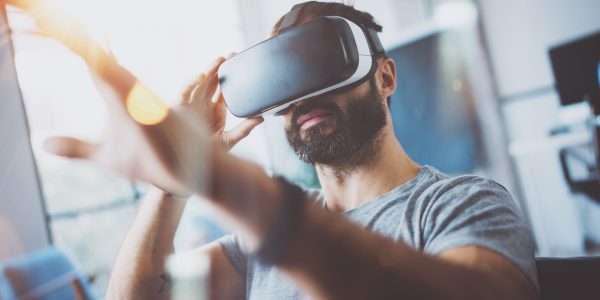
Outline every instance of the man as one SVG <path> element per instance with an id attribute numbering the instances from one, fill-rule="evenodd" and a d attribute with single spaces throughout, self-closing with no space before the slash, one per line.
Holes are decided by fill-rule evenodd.
<path id="1" fill-rule="evenodd" d="M 387 298 L 456 299 L 532 299 L 536 297 L 533 243 L 524 221 L 506 190 L 494 182 L 473 176 L 450 178 L 428 166 L 420 167 L 410 160 L 395 137 L 387 100 L 396 88 L 395 65 L 391 59 L 382 56 L 377 58 L 378 70 L 372 78 L 347 92 L 326 94 L 294 105 L 285 112 L 286 134 L 290 144 L 301 160 L 315 165 L 323 189 L 319 194 L 308 196 L 327 212 L 320 217 L 332 218 L 325 225 L 317 221 L 291 240 L 285 259 L 275 266 L 261 263 L 247 253 L 240 235 L 228 236 L 199 250 L 212 258 L 211 292 L 212 298 L 233 299 L 296 299 L 308 294 L 317 297 L 341 299 L 382 299 Z M 160 297 L 164 259 L 172 250 L 172 240 L 185 202 L 156 191 L 145 200 L 138 216 L 118 256 L 110 283 L 109 296 L 132 298 Z M 341 4 L 331 3 L 314 3 L 307 6 L 298 20 L 300 24 L 320 16 L 341 16 L 364 26 L 382 31 L 370 15 Z M 262 120 L 252 118 L 230 132 L 224 132 L 225 108 L 220 100 L 206 110 L 218 111 L 212 115 L 213 130 L 229 148 L 246 135 Z M 190 97 L 196 85 L 192 84 L 184 94 L 184 99 Z M 350 229 L 346 219 L 360 225 Z M 274 28 L 275 33 L 281 21 Z"/>
<path id="2" fill-rule="evenodd" d="M 233 131 L 223 132 L 225 108 L 222 97 L 210 101 L 217 88 L 216 71 L 222 58 L 184 93 L 184 106 L 178 110 L 167 111 L 144 125 L 134 115 L 136 95 L 152 98 L 150 93 L 140 89 L 135 78 L 111 60 L 98 47 L 91 58 L 88 49 L 72 46 L 116 92 L 116 101 L 106 100 L 113 117 L 107 141 L 95 145 L 69 138 L 56 138 L 45 144 L 48 150 L 63 156 L 88 159 L 133 178 L 147 181 L 171 191 L 202 194 L 241 231 L 198 249 L 199 255 L 209 255 L 212 266 L 210 276 L 211 297 L 218 299 L 297 299 L 305 297 L 332 299 L 534 299 L 537 295 L 532 239 L 519 211 L 507 191 L 495 182 L 473 176 L 449 177 L 428 166 L 419 166 L 410 160 L 395 137 L 387 100 L 396 88 L 395 63 L 384 56 L 377 58 L 377 70 L 372 78 L 348 91 L 323 95 L 294 104 L 285 113 L 287 139 L 301 159 L 315 165 L 323 188 L 319 193 L 306 193 L 281 179 L 270 178 L 257 166 L 228 155 L 226 151 L 261 122 L 260 118 L 248 120 Z M 172 250 L 172 241 L 185 201 L 156 189 L 144 200 L 137 217 L 119 252 L 110 282 L 108 298 L 147 299 L 168 297 L 164 282 L 164 259 Z M 341 4 L 310 2 L 297 21 L 297 25 L 320 16 L 341 16 L 366 27 L 381 30 L 370 15 Z M 204 164 L 198 164 L 185 146 L 208 144 L 203 135 L 187 125 L 185 117 L 194 112 L 208 122 L 219 145 L 212 145 Z M 196 182 L 199 168 L 205 168 L 211 179 L 206 186 Z M 129 141 L 131 147 L 123 148 L 122 141 Z"/>

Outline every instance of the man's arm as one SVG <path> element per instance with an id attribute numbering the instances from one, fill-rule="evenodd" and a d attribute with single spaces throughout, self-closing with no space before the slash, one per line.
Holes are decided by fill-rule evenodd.
<path id="1" fill-rule="evenodd" d="M 113 267 L 107 292 L 107 299 L 169 299 L 169 283 L 165 271 L 165 260 L 173 251 L 173 239 L 186 202 L 182 199 L 176 199 L 157 189 L 153 188 L 142 202 L 135 220 L 122 244 Z M 209 277 L 210 283 L 211 299 L 238 299 L 243 297 L 245 281 L 231 265 L 225 256 L 222 247 L 217 243 L 211 243 L 196 250 L 199 255 L 209 255 L 211 266 Z"/>
<path id="2" fill-rule="evenodd" d="M 518 268 L 501 255 L 481 247 L 466 247 L 451 249 L 435 257 L 418 252 L 406 245 L 360 227 L 339 215 L 330 213 L 318 206 L 306 205 L 300 224 L 289 239 L 288 250 L 275 265 L 285 272 L 303 289 L 315 297 L 326 299 L 536 299 L 536 290 Z M 239 227 L 247 229 L 256 244 L 262 242 L 282 210 L 283 201 L 294 201 L 286 198 L 284 190 L 278 181 L 271 179 L 257 165 L 237 159 L 221 152 L 213 152 L 213 177 L 210 198 L 216 200 L 212 203 L 227 212 L 233 220 L 239 222 Z"/>
<path id="3" fill-rule="evenodd" d="M 535 289 L 522 272 L 501 255 L 483 248 L 472 246 L 458 248 L 447 251 L 436 257 L 425 255 L 407 246 L 361 228 L 337 215 L 332 214 L 315 207 L 309 207 L 303 224 L 292 241 L 289 250 L 278 265 L 307 291 L 321 299 L 535 299 L 537 295 Z"/>
<path id="4" fill-rule="evenodd" d="M 165 271 L 165 260 L 173 251 L 173 239 L 187 200 L 172 198 L 156 188 L 152 189 L 142 201 L 136 217 L 120 248 L 112 270 L 107 293 L 107 299 L 168 299 L 168 293 L 164 285 L 166 281 L 162 275 Z"/>
<path id="5" fill-rule="evenodd" d="M 480 272 L 491 279 L 497 288 L 507 292 L 508 295 L 515 294 L 522 295 L 524 299 L 536 299 L 538 294 L 535 288 L 528 278 L 512 263 L 500 254 L 484 248 L 476 246 L 466 246 L 449 250 L 439 255 L 439 258 L 451 263 L 455 263 Z M 516 295 L 509 299 L 520 299 Z M 497 299 L 502 295 L 498 294 Z"/>
<path id="6" fill-rule="evenodd" d="M 466 247 L 449 250 L 435 257 L 420 253 L 407 246 L 362 228 L 338 215 L 330 213 L 316 206 L 307 206 L 300 226 L 290 240 L 289 250 L 276 265 L 290 276 L 306 291 L 319 298 L 333 299 L 533 299 L 537 296 L 535 290 L 522 273 L 506 259 L 497 253 L 478 247 Z M 159 203 L 141 211 L 119 255 L 111 283 L 110 296 L 131 296 L 135 298 L 154 298 L 159 294 L 143 294 L 147 292 L 156 293 L 162 284 L 160 277 L 163 271 L 164 258 L 172 249 L 172 240 L 182 207 L 174 208 L 172 199 L 160 198 Z M 283 198 L 281 187 L 254 164 L 240 160 L 223 152 L 215 152 L 215 167 L 211 202 L 239 223 L 240 227 L 246 227 L 256 243 L 261 241 L 280 209 Z M 213 266 L 211 273 L 212 296 L 225 300 L 244 294 L 244 280 L 229 262 L 219 244 L 212 244 L 205 249 L 210 255 Z M 160 227 L 161 235 L 155 234 Z M 233 290 L 235 295 L 226 293 Z"/>

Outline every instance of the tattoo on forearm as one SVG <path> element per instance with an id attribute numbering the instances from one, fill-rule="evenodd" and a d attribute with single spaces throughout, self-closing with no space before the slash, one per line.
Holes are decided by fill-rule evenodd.
<path id="1" fill-rule="evenodd" d="M 168 290 L 170 285 L 171 280 L 168 274 L 166 273 L 164 273 L 160 275 L 161 280 L 162 278 L 162 283 L 160 289 L 158 290 L 158 294 L 160 294 Z"/>

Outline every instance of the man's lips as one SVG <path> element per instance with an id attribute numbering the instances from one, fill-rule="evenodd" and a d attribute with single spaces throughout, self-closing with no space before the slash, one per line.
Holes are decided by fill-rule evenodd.
<path id="1" fill-rule="evenodd" d="M 311 126 L 332 115 L 332 114 L 329 110 L 316 108 L 318 109 L 313 109 L 308 112 L 304 114 L 300 115 L 296 122 L 298 126 L 302 128 L 306 127 Z"/>

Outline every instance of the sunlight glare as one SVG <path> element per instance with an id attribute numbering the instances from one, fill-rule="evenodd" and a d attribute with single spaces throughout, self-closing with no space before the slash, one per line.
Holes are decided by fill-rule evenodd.
<path id="1" fill-rule="evenodd" d="M 144 125 L 155 125 L 163 121 L 167 116 L 169 112 L 168 106 L 148 88 L 139 82 L 136 83 L 127 96 L 126 103 L 127 110 L 133 119 Z"/>

